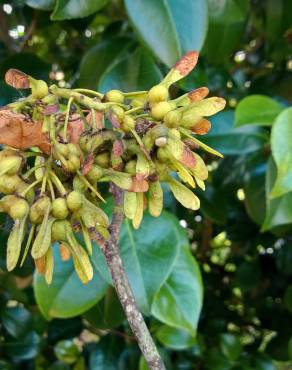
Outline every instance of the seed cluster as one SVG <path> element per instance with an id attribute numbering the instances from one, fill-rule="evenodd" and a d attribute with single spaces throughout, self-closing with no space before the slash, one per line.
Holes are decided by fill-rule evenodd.
<path id="1" fill-rule="evenodd" d="M 209 121 L 205 118 L 223 109 L 225 105 L 224 99 L 215 97 L 207 98 L 209 90 L 204 86 L 175 99 L 170 99 L 169 87 L 189 73 L 196 65 L 198 57 L 197 52 L 190 52 L 179 61 L 159 84 L 146 91 L 124 93 L 118 90 L 112 90 L 104 94 L 84 89 L 62 89 L 54 85 L 48 87 L 44 81 L 36 80 L 17 70 L 9 70 L 6 74 L 6 82 L 16 88 L 28 88 L 32 91 L 28 97 L 8 105 L 4 110 L 0 110 L 0 123 L 5 121 L 5 125 L 21 125 L 22 138 L 2 138 L 3 149 L 0 153 L 0 192 L 4 194 L 0 202 L 0 211 L 5 212 L 15 221 L 7 244 L 7 267 L 9 271 L 15 268 L 21 257 L 21 265 L 29 251 L 32 255 L 38 271 L 44 274 L 48 284 L 52 280 L 54 264 L 51 245 L 55 241 L 60 243 L 61 256 L 64 260 L 72 257 L 77 274 L 84 283 L 92 279 L 93 271 L 89 257 L 92 252 L 92 232 L 102 241 L 109 239 L 109 219 L 100 206 L 104 201 L 102 194 L 106 183 L 112 183 L 124 190 L 124 212 L 126 217 L 131 220 L 134 228 L 138 228 L 142 220 L 144 211 L 147 207 L 151 215 L 158 217 L 163 210 L 163 196 L 162 183 L 167 184 L 175 197 L 184 207 L 195 210 L 200 206 L 199 199 L 190 188 L 200 187 L 204 189 L 208 173 L 206 165 L 197 152 L 198 148 L 220 156 L 220 154 L 197 139 L 198 135 L 206 134 L 211 126 Z M 23 137 L 28 128 L 39 141 L 31 139 L 34 145 L 31 149 Z M 81 246 L 76 231 L 81 232 L 86 249 Z"/>

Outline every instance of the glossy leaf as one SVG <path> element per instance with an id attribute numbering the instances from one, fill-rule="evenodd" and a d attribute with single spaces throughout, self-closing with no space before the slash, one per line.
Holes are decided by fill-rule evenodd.
<path id="1" fill-rule="evenodd" d="M 241 353 L 242 351 L 242 346 L 239 339 L 236 335 L 228 333 L 225 333 L 220 335 L 220 343 L 221 349 L 225 356 L 231 360 L 233 361 L 237 359 Z"/>
<path id="2" fill-rule="evenodd" d="M 98 43 L 87 51 L 84 55 L 81 61 L 79 72 L 80 73 L 78 81 L 78 85 L 83 88 L 97 89 L 99 81 L 103 73 L 112 65 L 117 63 L 127 51 L 129 46 L 133 43 L 130 39 L 126 38 L 119 37 L 106 40 Z"/>
<path id="3" fill-rule="evenodd" d="M 54 8 L 55 0 L 27 0 L 25 1 L 27 5 L 33 8 L 43 10 L 51 10 Z"/>
<path id="4" fill-rule="evenodd" d="M 7 356 L 12 356 L 16 360 L 27 360 L 35 358 L 39 352 L 41 347 L 41 338 L 36 332 L 32 331 L 20 340 L 14 341 L 8 341 L 4 343 L 1 343 L 1 348 Z"/>
<path id="5" fill-rule="evenodd" d="M 177 350 L 181 350 L 192 347 L 194 344 L 195 346 L 196 341 L 195 337 L 190 335 L 190 333 L 181 329 L 174 328 L 169 326 L 163 325 L 155 334 L 157 338 L 164 346 Z"/>
<path id="6" fill-rule="evenodd" d="M 215 63 L 219 63 L 227 61 L 231 53 L 236 50 L 242 39 L 242 34 L 245 21 L 248 14 L 249 4 L 249 0 L 226 0 L 222 1 L 212 0 L 208 0 L 209 18 L 209 26 L 205 44 L 204 46 L 203 53 L 207 55 L 209 61 Z"/>
<path id="7" fill-rule="evenodd" d="M 269 126 L 273 124 L 275 120 L 279 113 L 283 110 L 283 106 L 273 99 L 269 97 L 262 95 L 251 95 L 241 100 L 237 106 L 235 113 L 235 126 L 252 125 Z"/>
<path id="8" fill-rule="evenodd" d="M 128 55 L 121 60 L 114 64 L 109 66 L 109 67 L 100 78 L 99 87 L 99 91 L 104 92 L 113 89 L 118 89 L 127 92 L 139 90 L 146 90 L 160 81 L 162 77 L 161 73 L 154 61 L 147 51 L 139 47 L 135 52 L 130 55 Z"/>
<path id="9" fill-rule="evenodd" d="M 150 0 L 146 1 L 140 0 L 126 0 L 125 3 L 128 14 L 135 29 L 144 42 L 158 58 L 170 67 L 179 59 L 181 55 L 191 50 L 200 50 L 204 40 L 207 27 L 207 7 L 205 1 L 201 0 L 191 1 L 193 0 L 183 0 L 181 3 L 174 0 L 164 0 L 160 1 Z"/>
<path id="10" fill-rule="evenodd" d="M 87 0 L 57 0 L 54 10 L 51 16 L 51 20 L 60 20 L 86 17 L 96 12 L 101 9 L 107 4 L 107 0 L 93 0 L 95 1 Z"/>
<path id="11" fill-rule="evenodd" d="M 285 194 L 292 191 L 292 124 L 291 126 L 292 118 L 292 108 L 287 108 L 278 116 L 274 124 L 272 129 L 271 140 L 272 152 L 275 162 L 277 169 L 277 176 L 276 181 L 270 194 L 271 197 L 275 198 Z"/>
<path id="12" fill-rule="evenodd" d="M 32 328 L 32 316 L 30 312 L 23 307 L 18 306 L 16 307 L 7 307 L 1 315 L 2 323 L 5 328 L 9 334 L 16 338 L 22 339 Z"/>
<path id="13" fill-rule="evenodd" d="M 139 229 L 135 231 L 127 220 L 123 226 L 120 239 L 120 244 L 122 259 L 132 288 L 138 305 L 144 313 L 149 314 L 151 306 L 154 296 L 164 283 L 173 269 L 175 265 L 179 249 L 188 243 L 186 236 L 183 230 L 179 225 L 177 219 L 165 212 L 157 219 L 146 214 Z"/>
<path id="14" fill-rule="evenodd" d="M 96 270 L 93 278 L 88 284 L 84 284 L 80 281 L 75 272 L 72 260 L 66 261 L 67 262 L 61 261 L 59 253 L 59 247 L 56 243 L 53 247 L 53 251 L 55 267 L 52 284 L 48 286 L 43 276 L 37 273 L 35 274 L 34 283 L 34 287 L 36 299 L 41 311 L 46 318 L 58 317 L 63 318 L 71 317 L 79 314 L 87 310 L 99 301 L 104 295 L 108 285 Z M 92 258 L 93 262 L 96 257 L 95 248 Z"/>
<path id="15" fill-rule="evenodd" d="M 224 112 L 220 112 L 215 116 L 211 118 L 212 127 L 208 134 L 204 137 L 200 138 L 206 144 L 217 150 L 224 155 L 239 155 L 251 153 L 262 148 L 267 143 L 269 138 L 264 129 L 257 127 L 246 126 L 238 128 L 234 128 L 234 111 L 230 110 L 225 110 Z"/>
<path id="16" fill-rule="evenodd" d="M 197 262 L 191 254 L 187 246 L 181 248 L 179 256 L 171 273 L 165 284 L 162 287 L 155 296 L 152 306 L 151 311 L 154 317 L 170 326 L 186 330 L 193 334 L 195 332 L 199 318 L 200 312 L 202 307 L 203 289 L 200 271 Z"/>
<path id="17" fill-rule="evenodd" d="M 282 196 L 275 199 L 271 199 L 269 195 L 275 182 L 276 178 L 276 167 L 274 162 L 271 158 L 268 163 L 266 178 L 266 216 L 262 228 L 262 232 L 273 228 L 277 226 L 288 224 L 292 223 L 292 191 Z"/>

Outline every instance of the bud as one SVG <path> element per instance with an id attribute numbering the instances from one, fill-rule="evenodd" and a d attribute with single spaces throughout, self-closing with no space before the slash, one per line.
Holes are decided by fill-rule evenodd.
<path id="1" fill-rule="evenodd" d="M 130 132 L 130 131 L 135 129 L 135 121 L 133 117 L 129 115 L 125 115 L 121 125 L 123 130 L 126 132 Z"/>
<path id="2" fill-rule="evenodd" d="M 69 154 L 69 147 L 68 145 L 70 144 L 59 143 L 57 142 L 54 146 L 54 153 L 59 154 L 67 158 Z"/>
<path id="3" fill-rule="evenodd" d="M 36 80 L 31 77 L 29 77 L 31 92 L 32 96 L 36 99 L 41 99 L 48 95 L 49 91 L 48 92 L 48 87 L 45 81 L 41 80 Z"/>
<path id="4" fill-rule="evenodd" d="M 80 157 L 80 151 L 77 146 L 78 145 L 76 145 L 72 143 L 68 143 L 67 146 L 69 153 L 67 154 L 70 154 L 74 156 Z"/>
<path id="5" fill-rule="evenodd" d="M 0 176 L 4 175 L 2 174 L 12 175 L 16 174 L 20 168 L 22 161 L 22 157 L 15 155 L 11 156 L 9 156 L 1 158 L 0 161 Z"/>
<path id="6" fill-rule="evenodd" d="M 85 191 L 88 189 L 87 186 L 82 180 L 79 176 L 75 176 L 73 180 L 73 189 L 81 193 L 87 192 Z"/>
<path id="7" fill-rule="evenodd" d="M 58 219 L 63 219 L 67 218 L 69 214 L 69 209 L 68 211 L 66 200 L 63 198 L 57 198 L 52 201 L 52 216 Z"/>
<path id="8" fill-rule="evenodd" d="M 163 119 L 168 112 L 172 110 L 172 106 L 169 102 L 163 101 L 165 102 L 159 102 L 152 107 L 151 111 L 151 115 L 154 119 L 159 120 L 163 120 Z"/>
<path id="9" fill-rule="evenodd" d="M 125 102 L 124 101 L 124 96 L 122 92 L 118 90 L 109 90 L 105 95 L 106 100 L 110 102 L 121 103 Z"/>
<path id="10" fill-rule="evenodd" d="M 86 175 L 87 178 L 92 182 L 98 181 L 102 176 L 103 178 L 104 173 L 103 169 L 100 167 L 94 164 Z"/>
<path id="11" fill-rule="evenodd" d="M 157 151 L 157 157 L 159 160 L 160 161 L 166 163 L 169 161 L 169 155 L 166 149 L 164 148 L 166 147 L 159 147 Z"/>
<path id="12" fill-rule="evenodd" d="M 42 222 L 44 216 L 47 211 L 47 210 L 51 208 L 51 202 L 50 198 L 46 196 L 42 196 L 31 206 L 29 215 L 31 222 L 37 224 Z"/>
<path id="13" fill-rule="evenodd" d="M 69 193 L 67 197 L 67 205 L 70 211 L 75 212 L 79 210 L 82 206 L 84 202 L 84 198 L 83 194 L 75 190 Z"/>
<path id="14" fill-rule="evenodd" d="M 97 154 L 95 157 L 95 163 L 101 167 L 104 168 L 108 168 L 110 164 L 110 156 L 109 152 L 102 152 L 104 153 Z"/>
<path id="15" fill-rule="evenodd" d="M 125 172 L 131 174 L 131 175 L 135 175 L 136 173 L 136 167 L 137 161 L 135 160 L 131 160 L 127 162 L 125 166 Z"/>
<path id="16" fill-rule="evenodd" d="M 180 123 L 182 116 L 181 112 L 180 112 L 177 110 L 172 110 L 167 113 L 164 118 L 164 123 L 165 123 L 167 127 L 172 128 L 178 127 L 180 124 Z"/>
<path id="17" fill-rule="evenodd" d="M 52 235 L 52 240 L 55 241 L 65 241 L 67 240 L 67 236 L 70 231 L 72 231 L 72 228 L 70 222 L 66 220 L 58 220 L 53 222 L 51 231 Z"/>
<path id="18" fill-rule="evenodd" d="M 8 212 L 11 218 L 15 219 L 14 220 L 18 219 L 22 219 L 26 217 L 26 216 L 29 212 L 29 206 L 26 200 L 19 198 L 17 198 L 15 202 L 9 207 L 9 212 Z"/>
<path id="19" fill-rule="evenodd" d="M 116 115 L 120 122 L 121 121 L 122 121 L 124 117 L 125 113 L 124 109 L 121 107 L 117 105 L 115 105 L 111 107 L 112 112 Z"/>
<path id="20" fill-rule="evenodd" d="M 64 164 L 64 169 L 69 172 L 73 172 L 73 173 L 79 170 L 81 165 L 80 160 L 80 158 L 74 155 L 69 155 L 68 161 L 67 161 L 65 166 Z"/>
<path id="21" fill-rule="evenodd" d="M 166 101 L 168 97 L 168 90 L 165 86 L 161 85 L 156 85 L 151 88 L 148 93 L 148 100 L 152 103 L 160 102 L 162 101 Z"/>

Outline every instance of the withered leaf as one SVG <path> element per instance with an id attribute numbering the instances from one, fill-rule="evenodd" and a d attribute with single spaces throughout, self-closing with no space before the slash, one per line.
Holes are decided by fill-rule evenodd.
<path id="1" fill-rule="evenodd" d="M 2 109 L 0 112 L 0 144 L 7 145 L 13 147 L 17 149 L 25 149 L 30 148 L 35 146 L 40 148 L 40 150 L 46 153 L 50 153 L 50 144 L 48 138 L 46 134 L 42 132 L 42 123 L 39 121 L 34 121 L 28 120 L 26 116 L 22 114 L 13 112 L 9 109 Z"/>
<path id="2" fill-rule="evenodd" d="M 26 89 L 30 88 L 30 84 L 29 80 L 28 75 L 23 72 L 16 69 L 10 69 L 6 72 L 5 77 L 5 82 L 9 85 L 17 89 Z"/>

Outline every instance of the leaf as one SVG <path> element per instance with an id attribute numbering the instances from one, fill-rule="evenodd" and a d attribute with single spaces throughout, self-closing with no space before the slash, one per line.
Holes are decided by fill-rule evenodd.
<path id="1" fill-rule="evenodd" d="M 203 52 L 211 63 L 216 63 L 218 64 L 222 62 L 227 61 L 231 53 L 236 50 L 242 39 L 242 34 L 247 15 L 248 15 L 249 4 L 249 0 L 225 0 L 221 1 L 215 0 L 208 0 L 209 18 L 209 26 Z"/>
<path id="2" fill-rule="evenodd" d="M 155 296 L 153 302 L 151 309 L 152 315 L 162 322 L 170 326 L 181 329 L 186 330 L 192 334 L 196 330 L 202 305 L 203 293 L 203 289 L 200 271 L 196 261 L 190 252 L 188 246 L 183 246 L 170 275 L 168 279 Z"/>
<path id="3" fill-rule="evenodd" d="M 204 40 L 207 26 L 207 7 L 204 0 L 199 0 L 195 1 L 189 0 L 185 0 L 179 3 L 175 0 L 163 0 L 159 1 L 151 0 L 146 1 L 140 0 L 126 0 L 125 3 L 128 15 L 135 29 L 146 45 L 149 47 L 156 57 L 170 67 L 185 53 L 191 50 L 200 50 Z"/>
<path id="4" fill-rule="evenodd" d="M 177 219 L 164 211 L 158 219 L 145 214 L 140 227 L 137 231 L 132 228 L 129 221 L 125 222 L 122 229 L 120 240 L 121 255 L 129 281 L 139 307 L 145 314 L 149 314 L 151 306 L 154 296 L 167 279 L 173 268 L 180 247 L 187 244 L 187 239 L 183 230 L 179 225 Z"/>
<path id="5" fill-rule="evenodd" d="M 110 65 L 101 77 L 99 83 L 99 91 L 104 92 L 113 89 L 118 89 L 127 92 L 139 90 L 146 90 L 160 82 L 162 76 L 160 71 L 147 51 L 142 48 L 138 48 L 130 55 L 128 55 L 116 63 Z"/>
<path id="6" fill-rule="evenodd" d="M 19 339 L 24 337 L 32 327 L 32 315 L 28 310 L 23 307 L 18 306 L 16 307 L 8 307 L 1 313 L 1 317 L 2 323 L 7 332 L 14 337 Z"/>
<path id="7" fill-rule="evenodd" d="M 287 108 L 278 116 L 272 128 L 271 139 L 271 144 L 273 157 L 277 168 L 277 176 L 276 181 L 270 194 L 271 197 L 274 198 L 278 197 L 292 191 L 292 122 L 292 108 Z"/>
<path id="8" fill-rule="evenodd" d="M 83 88 L 97 89 L 99 81 L 103 73 L 114 63 L 116 64 L 127 51 L 129 47 L 133 42 L 129 39 L 124 37 L 118 37 L 110 39 L 101 41 L 91 48 L 87 50 L 82 59 L 79 70 L 80 75 L 79 76 L 78 85 Z"/>
<path id="9" fill-rule="evenodd" d="M 195 337 L 190 335 L 191 334 L 183 330 L 164 325 L 159 328 L 155 335 L 160 342 L 165 346 L 175 350 L 181 350 L 189 348 L 195 345 L 196 341 Z"/>
<path id="10" fill-rule="evenodd" d="M 27 360 L 35 358 L 40 351 L 41 347 L 41 338 L 35 331 L 31 331 L 24 337 L 18 341 L 8 341 L 4 343 L 1 343 L 1 349 L 5 352 L 6 356 L 13 357 L 14 360 Z"/>
<path id="11" fill-rule="evenodd" d="M 81 0 L 83 1 L 77 0 L 57 0 L 54 10 L 51 16 L 51 20 L 61 20 L 68 19 L 81 18 L 86 17 L 96 12 L 101 9 L 107 4 L 107 0 Z"/>
<path id="12" fill-rule="evenodd" d="M 25 3 L 29 6 L 33 8 L 44 10 L 51 10 L 54 8 L 55 0 L 26 0 Z"/>
<path id="13" fill-rule="evenodd" d="M 8 145 L 20 149 L 25 149 L 30 148 L 34 146 L 38 146 L 41 150 L 47 153 L 50 151 L 50 144 L 46 135 L 42 131 L 42 123 L 38 121 L 27 121 L 25 115 L 19 113 L 15 113 L 8 109 L 0 110 L 0 143 L 4 145 Z"/>
<path id="14" fill-rule="evenodd" d="M 55 262 L 53 279 L 51 285 L 47 285 L 43 276 L 35 272 L 34 281 L 34 289 L 36 300 L 43 315 L 48 319 L 53 317 L 64 318 L 72 317 L 81 314 L 90 308 L 100 300 L 104 295 L 108 285 L 96 270 L 92 280 L 86 285 L 82 284 L 75 271 L 72 260 L 64 262 L 61 259 L 58 245 L 54 243 L 53 248 L 54 262 Z M 93 261 L 97 258 L 94 250 L 92 258 Z"/>
<path id="15" fill-rule="evenodd" d="M 241 353 L 242 351 L 242 346 L 239 339 L 236 335 L 228 333 L 225 333 L 220 335 L 220 346 L 222 351 L 227 358 L 233 361 L 237 359 Z"/>
<path id="16" fill-rule="evenodd" d="M 268 162 L 268 166 L 266 176 L 266 214 L 264 222 L 262 226 L 262 231 L 266 231 L 278 226 L 292 223 L 292 191 L 282 196 L 272 200 L 269 196 L 270 193 L 276 178 L 276 167 L 274 162 L 271 157 Z"/>
<path id="17" fill-rule="evenodd" d="M 214 148 L 224 155 L 241 155 L 251 153 L 262 148 L 269 141 L 269 137 L 266 131 L 259 127 L 247 126 L 236 128 L 233 127 L 234 123 L 234 111 L 230 110 L 226 110 L 218 114 L 210 119 L 212 124 L 212 128 L 206 136 L 200 138 L 201 141 Z"/>
<path id="18" fill-rule="evenodd" d="M 269 97 L 262 95 L 251 95 L 241 100 L 237 106 L 235 113 L 235 125 L 238 127 L 244 125 L 253 125 L 268 126 L 272 125 L 279 113 L 283 110 L 283 106 L 273 99 Z"/>

